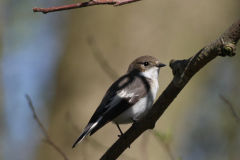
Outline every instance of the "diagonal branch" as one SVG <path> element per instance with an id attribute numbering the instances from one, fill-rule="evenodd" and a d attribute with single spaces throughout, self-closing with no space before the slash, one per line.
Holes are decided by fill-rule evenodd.
<path id="1" fill-rule="evenodd" d="M 30 98 L 27 94 L 25 96 L 33 113 L 34 117 L 39 125 L 41 129 L 42 129 L 46 139 L 43 140 L 44 142 L 49 144 L 50 145 L 62 156 L 64 160 L 69 160 L 65 154 L 51 139 L 49 135 L 41 122 L 38 117 L 35 111 L 34 107 Z"/>
<path id="2" fill-rule="evenodd" d="M 95 40 L 93 37 L 89 37 L 88 36 L 87 41 L 92 51 L 92 53 L 95 58 L 95 59 L 98 63 L 104 72 L 114 81 L 119 77 L 117 74 L 117 72 L 115 71 L 104 57 Z"/>
<path id="3" fill-rule="evenodd" d="M 149 129 L 153 129 L 157 120 L 158 120 L 173 101 L 189 81 L 196 73 L 208 63 L 215 58 L 219 56 L 228 56 L 233 57 L 236 53 L 236 45 L 240 37 L 240 18 L 227 30 L 218 38 L 205 47 L 196 54 L 193 58 L 191 57 L 186 60 L 176 60 L 178 61 L 172 60 L 170 62 L 170 67 L 172 68 L 174 77 L 168 86 L 163 92 L 148 112 L 147 115 L 135 123 L 126 131 L 124 135 L 119 138 L 108 150 L 101 158 L 101 160 L 108 160 L 117 159 L 127 148 L 132 143 L 145 131 Z"/>
<path id="4" fill-rule="evenodd" d="M 228 105 L 234 118 L 239 125 L 240 125 L 240 119 L 236 113 L 230 101 L 225 98 L 224 96 L 220 95 L 219 95 L 222 100 Z"/>
<path id="5" fill-rule="evenodd" d="M 111 5 L 118 6 L 134 2 L 141 1 L 139 0 L 92 0 L 94 1 L 80 3 L 68 5 L 60 6 L 57 7 L 43 8 L 34 7 L 32 8 L 34 12 L 41 12 L 45 14 L 49 12 L 53 12 L 57 11 L 68 10 L 73 9 L 86 7 L 90 6 L 99 5 L 104 5 L 106 4 Z"/>

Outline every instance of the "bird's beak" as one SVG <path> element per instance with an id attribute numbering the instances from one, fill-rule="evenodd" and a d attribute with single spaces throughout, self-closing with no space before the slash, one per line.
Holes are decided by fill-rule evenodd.
<path id="1" fill-rule="evenodd" d="M 160 63 L 156 66 L 160 68 L 161 67 L 167 66 L 165 64 L 161 63 Z"/>

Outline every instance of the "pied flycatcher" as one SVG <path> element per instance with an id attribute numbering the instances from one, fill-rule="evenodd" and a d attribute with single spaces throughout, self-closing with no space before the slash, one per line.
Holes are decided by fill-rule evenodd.
<path id="1" fill-rule="evenodd" d="M 159 62 L 156 58 L 149 56 L 142 56 L 133 61 L 130 65 L 126 74 L 121 77 L 115 82 L 111 86 L 106 93 L 102 101 L 96 110 L 86 127 L 72 147 L 73 148 L 85 138 L 88 134 L 92 135 L 98 130 L 106 124 L 111 121 L 116 124 L 122 135 L 123 133 L 117 124 L 123 124 L 132 123 L 138 120 L 144 116 L 152 105 L 156 97 L 159 87 L 158 82 L 158 78 L 160 67 L 167 66 Z"/>

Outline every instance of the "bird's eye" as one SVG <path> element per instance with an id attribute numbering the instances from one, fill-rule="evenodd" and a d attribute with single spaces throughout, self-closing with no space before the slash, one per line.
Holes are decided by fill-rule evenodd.
<path id="1" fill-rule="evenodd" d="M 144 62 L 143 64 L 145 67 L 149 65 L 149 62 Z"/>

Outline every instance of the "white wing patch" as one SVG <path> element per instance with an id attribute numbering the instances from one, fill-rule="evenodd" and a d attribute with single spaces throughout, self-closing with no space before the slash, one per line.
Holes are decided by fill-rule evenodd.
<path id="1" fill-rule="evenodd" d="M 130 98 L 131 96 L 131 98 L 135 96 L 138 96 L 134 94 L 136 93 L 131 92 L 129 94 L 127 91 L 123 90 L 118 94 L 121 98 Z"/>
<path id="2" fill-rule="evenodd" d="M 139 95 L 137 95 L 133 92 L 128 93 L 127 91 L 123 90 L 120 92 L 112 98 L 110 99 L 111 101 L 109 104 L 104 107 L 107 108 L 108 108 L 106 112 L 105 110 L 105 113 L 109 111 L 110 110 L 115 106 L 124 98 L 130 98 L 129 101 L 130 103 L 132 99 L 132 97 L 137 96 Z"/>

